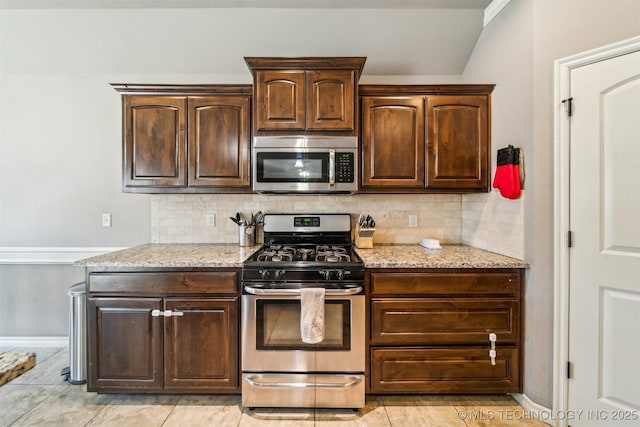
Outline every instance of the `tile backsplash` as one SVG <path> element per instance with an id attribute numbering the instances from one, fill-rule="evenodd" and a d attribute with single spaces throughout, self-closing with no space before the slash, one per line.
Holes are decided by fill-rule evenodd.
<path id="1" fill-rule="evenodd" d="M 525 260 L 523 213 L 525 191 L 518 200 L 503 199 L 496 190 L 489 193 L 460 195 L 406 194 L 337 196 L 333 195 L 286 196 L 250 194 L 244 195 L 151 195 L 151 242 L 156 243 L 238 243 L 238 227 L 228 218 L 238 212 L 247 217 L 258 211 L 265 213 L 317 213 L 346 212 L 351 213 L 354 227 L 359 213 L 370 214 L 376 220 L 375 244 L 414 244 L 425 238 L 437 239 L 446 244 L 465 244 Z M 417 227 L 409 227 L 409 215 L 417 215 Z M 215 214 L 215 226 L 207 226 L 206 216 Z M 259 234 L 257 242 L 262 242 Z"/>
<path id="2" fill-rule="evenodd" d="M 461 241 L 466 244 L 521 259 L 525 259 L 524 240 L 524 203 L 526 192 L 522 192 L 520 198 L 515 200 L 503 198 L 498 191 L 494 190 L 489 193 L 462 195 L 462 224 Z"/>
<path id="3" fill-rule="evenodd" d="M 417 243 L 423 238 L 439 239 L 443 243 L 453 244 L 462 242 L 462 228 L 461 195 L 406 195 L 358 195 L 346 196 L 324 195 L 261 195 L 257 194 L 237 195 L 151 195 L 151 239 L 153 243 L 238 243 L 238 227 L 228 218 L 238 212 L 247 217 L 258 211 L 265 213 L 319 213 L 346 212 L 351 213 L 354 226 L 359 213 L 370 214 L 376 221 L 375 243 L 394 243 L 398 244 Z M 417 227 L 409 228 L 409 215 L 417 215 Z M 215 214 L 215 226 L 207 226 L 206 215 Z"/>

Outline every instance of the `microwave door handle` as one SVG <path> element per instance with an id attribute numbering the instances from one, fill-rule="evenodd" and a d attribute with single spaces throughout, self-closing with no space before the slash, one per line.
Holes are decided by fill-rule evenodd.
<path id="1" fill-rule="evenodd" d="M 329 153 L 329 186 L 335 186 L 335 150 L 330 148 Z"/>

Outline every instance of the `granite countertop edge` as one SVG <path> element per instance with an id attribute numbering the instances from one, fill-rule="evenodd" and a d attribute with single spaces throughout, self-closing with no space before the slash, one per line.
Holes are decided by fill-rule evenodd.
<path id="1" fill-rule="evenodd" d="M 149 243 L 76 261 L 73 265 L 79 267 L 104 268 L 240 268 L 244 262 L 258 250 L 261 246 L 241 247 L 236 244 L 167 244 Z M 443 245 L 442 249 L 426 249 L 416 244 L 397 244 L 393 245 L 377 245 L 371 249 L 353 248 L 363 260 L 365 268 L 528 268 L 529 265 L 526 261 L 466 245 Z"/>
<path id="2" fill-rule="evenodd" d="M 356 248 L 356 252 L 362 258 L 366 268 L 454 268 L 458 269 L 473 268 L 529 268 L 529 263 L 523 260 L 471 246 L 458 244 L 444 244 L 441 249 L 427 249 L 417 244 L 409 245 L 377 245 L 370 249 Z"/>
<path id="3" fill-rule="evenodd" d="M 260 245 L 242 247 L 237 244 L 196 244 L 149 243 L 117 251 L 111 252 L 74 262 L 74 266 L 80 267 L 103 268 L 230 268 L 240 268 L 246 260 L 259 249 Z"/>

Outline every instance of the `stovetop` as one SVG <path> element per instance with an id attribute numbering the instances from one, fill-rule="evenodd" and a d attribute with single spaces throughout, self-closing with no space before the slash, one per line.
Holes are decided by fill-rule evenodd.
<path id="1" fill-rule="evenodd" d="M 243 264 L 243 281 L 260 282 L 299 282 L 364 281 L 363 263 L 360 257 L 351 248 L 351 219 L 349 214 L 264 214 L 264 239 L 266 244 L 248 260 Z"/>
<path id="2" fill-rule="evenodd" d="M 253 255 L 248 262 L 252 263 L 256 262 L 265 265 L 283 266 L 289 264 L 297 267 L 319 265 L 356 264 L 361 264 L 361 260 L 349 246 L 345 245 L 336 245 L 326 244 L 318 245 L 308 244 L 302 245 L 296 244 L 288 245 L 284 244 L 282 245 L 266 245 Z"/>

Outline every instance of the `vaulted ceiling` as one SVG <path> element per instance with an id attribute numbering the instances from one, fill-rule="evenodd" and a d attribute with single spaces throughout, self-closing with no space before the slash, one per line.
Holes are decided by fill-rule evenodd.
<path id="1" fill-rule="evenodd" d="M 200 58 L 203 72 L 219 74 L 240 74 L 249 72 L 241 57 L 248 56 L 367 56 L 363 75 L 456 75 L 462 72 L 483 27 L 484 10 L 492 0 L 0 0 L 0 14 L 33 14 L 33 27 L 57 23 L 61 31 L 75 32 L 99 45 L 114 42 L 113 68 L 125 72 L 127 63 L 132 66 L 142 57 L 161 56 L 162 40 L 166 38 L 184 45 L 184 49 L 171 51 L 172 61 L 162 63 L 167 72 L 188 72 L 179 63 Z M 55 55 L 71 55 L 69 48 L 79 43 L 70 36 L 65 50 L 53 44 L 46 50 L 38 45 L 48 40 L 30 40 L 29 27 L 22 32 L 16 25 L 17 36 L 22 37 L 24 42 L 20 49 L 30 46 L 48 56 L 50 49 L 61 49 Z M 156 43 L 150 43 L 140 35 L 147 32 L 157 35 Z M 11 49 L 13 44 L 9 41 L 2 44 L 2 49 Z M 113 34 L 99 33 L 109 27 Z M 131 52 L 121 52 L 124 46 Z M 8 26 L 12 19 L 5 19 Z"/>

